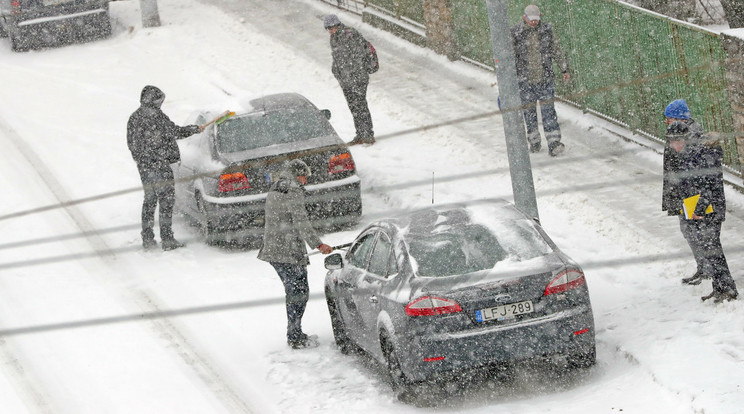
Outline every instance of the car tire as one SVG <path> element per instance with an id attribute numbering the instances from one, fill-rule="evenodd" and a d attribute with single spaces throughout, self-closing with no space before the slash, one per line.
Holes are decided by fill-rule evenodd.
<path id="1" fill-rule="evenodd" d="M 110 37 L 112 32 L 112 26 L 109 15 L 107 13 L 105 19 L 103 19 L 98 27 L 97 38 L 102 39 Z"/>
<path id="2" fill-rule="evenodd" d="M 424 396 L 422 392 L 423 385 L 412 381 L 408 378 L 402 370 L 399 358 L 391 341 L 386 334 L 382 334 L 380 338 L 381 347 L 386 367 L 389 382 L 396 396 L 400 401 L 411 404 L 426 406 L 425 402 L 421 400 Z"/>
<path id="3" fill-rule="evenodd" d="M 196 198 L 196 207 L 199 212 L 198 221 L 200 232 L 204 238 L 206 245 L 214 245 L 217 241 L 217 231 L 216 227 L 209 217 L 209 212 L 206 203 L 198 192 Z"/>
<path id="4" fill-rule="evenodd" d="M 588 352 L 583 352 L 574 354 L 567 357 L 567 364 L 569 369 L 583 369 L 588 368 L 596 364 L 596 348 L 592 346 L 592 349 Z"/>
<path id="5" fill-rule="evenodd" d="M 340 352 L 345 355 L 356 354 L 360 353 L 361 349 L 348 337 L 345 325 L 339 313 L 335 303 L 335 300 L 330 292 L 326 290 L 326 295 L 327 303 L 331 320 L 333 334 L 335 342 L 339 348 Z"/>
<path id="6" fill-rule="evenodd" d="M 24 52 L 28 50 L 29 48 L 25 41 L 18 35 L 15 36 L 11 34 L 8 36 L 10 37 L 11 47 L 14 52 Z"/>

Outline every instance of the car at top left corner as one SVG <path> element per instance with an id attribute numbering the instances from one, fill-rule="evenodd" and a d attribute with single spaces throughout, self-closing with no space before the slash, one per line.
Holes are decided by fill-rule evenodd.
<path id="1" fill-rule="evenodd" d="M 303 96 L 295 93 L 280 93 L 255 98 L 247 101 L 240 110 L 220 118 L 220 111 L 197 111 L 188 119 L 187 123 L 203 125 L 218 118 L 201 133 L 178 141 L 182 159 L 174 168 L 176 183 L 176 206 L 183 214 L 197 222 L 207 243 L 254 241 L 262 236 L 264 222 L 264 205 L 269 189 L 290 160 L 300 159 L 309 166 L 311 173 L 305 186 L 305 207 L 311 222 L 317 228 L 340 228 L 357 223 L 362 213 L 361 183 L 352 154 L 329 122 L 330 111 L 320 109 Z"/>
<path id="2" fill-rule="evenodd" d="M 75 42 L 93 38 L 104 38 L 111 34 L 111 26 L 109 10 L 109 0 L 0 0 L 0 36 L 10 37 L 11 47 L 14 51 L 21 51 L 64 42 Z"/>

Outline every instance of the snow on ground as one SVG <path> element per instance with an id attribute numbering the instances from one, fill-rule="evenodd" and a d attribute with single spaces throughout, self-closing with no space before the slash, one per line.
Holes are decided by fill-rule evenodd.
<path id="1" fill-rule="evenodd" d="M 140 181 L 125 144 L 125 121 L 136 108 L 142 86 L 154 83 L 167 93 L 164 110 L 178 123 L 198 108 L 237 108 L 244 96 L 287 91 L 299 92 L 333 113 L 332 123 L 346 140 L 353 136 L 353 124 L 339 87 L 330 73 L 330 50 L 320 16 L 332 12 L 359 28 L 377 47 L 382 67 L 373 77 L 368 94 L 378 140 L 376 146 L 352 149 L 363 181 L 364 223 L 393 211 L 428 205 L 497 197 L 512 198 L 501 118 L 496 115 L 438 128 L 420 128 L 496 110 L 494 76 L 462 62 L 453 62 L 361 23 L 357 17 L 310 0 L 159 0 L 162 28 L 142 29 L 137 0 L 111 2 L 114 33 L 111 39 L 20 54 L 12 53 L 6 41 L 0 49 L 0 69 L 5 76 L 0 93 L 0 148 L 4 161 L 0 166 L 4 202 L 0 211 L 0 404 L 10 413 L 425 412 L 396 401 L 378 367 L 363 358 L 341 356 L 334 345 L 322 292 L 322 256 L 312 256 L 310 269 L 311 299 L 304 321 L 306 331 L 320 335 L 320 348 L 293 352 L 284 342 L 283 288 L 269 265 L 256 259 L 256 251 L 206 247 L 186 220 L 177 220 L 175 234 L 189 245 L 173 252 L 142 252 L 139 243 Z M 698 300 L 711 286 L 683 287 L 678 280 L 692 273 L 694 264 L 675 220 L 659 211 L 661 155 L 608 132 L 609 126 L 565 105 L 558 105 L 567 153 L 554 160 L 544 152 L 531 155 L 541 221 L 560 247 L 585 267 L 594 308 L 598 343 L 598 366 L 567 375 L 542 367 L 522 366 L 513 382 L 489 381 L 461 386 L 436 409 L 442 412 L 588 413 L 611 412 L 737 413 L 744 404 L 744 321 L 741 302 L 714 305 Z M 735 280 L 742 287 L 744 198 L 728 188 L 729 210 L 722 237 Z M 358 228 L 322 236 L 329 245 L 350 241 Z M 92 197 L 97 199 L 46 211 L 43 207 Z"/>

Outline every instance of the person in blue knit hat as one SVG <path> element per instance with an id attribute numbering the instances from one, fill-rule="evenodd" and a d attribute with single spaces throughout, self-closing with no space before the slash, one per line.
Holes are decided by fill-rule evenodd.
<path id="1" fill-rule="evenodd" d="M 678 170 L 679 158 L 678 154 L 669 146 L 669 139 L 665 143 L 663 161 L 662 211 L 666 211 L 669 216 L 678 216 L 680 208 L 675 193 L 674 177 Z M 669 103 L 665 109 L 664 113 L 666 125 L 670 125 L 675 122 L 680 122 L 686 125 L 689 135 L 697 137 L 702 136 L 703 132 L 702 126 L 691 118 L 691 114 L 688 105 L 684 99 L 676 99 Z M 684 284 L 697 285 L 701 283 L 702 279 L 710 278 L 708 272 L 699 264 L 696 271 L 692 276 L 681 279 Z M 696 262 L 700 264 L 702 261 L 696 257 Z"/>
<path id="2" fill-rule="evenodd" d="M 680 229 L 692 252 L 696 262 L 697 269 L 694 275 L 681 279 L 684 284 L 697 285 L 707 278 L 713 278 L 713 292 L 701 300 L 713 299 L 716 303 L 736 299 L 738 295 L 735 283 L 732 277 L 721 245 L 720 236 L 722 224 L 725 219 L 726 207 L 722 170 L 723 151 L 717 139 L 711 134 L 703 134 L 703 128 L 691 118 L 690 111 L 685 100 L 679 99 L 671 102 L 665 109 L 666 135 L 667 143 L 665 147 L 663 166 L 663 189 L 662 208 L 671 216 L 679 217 Z"/>

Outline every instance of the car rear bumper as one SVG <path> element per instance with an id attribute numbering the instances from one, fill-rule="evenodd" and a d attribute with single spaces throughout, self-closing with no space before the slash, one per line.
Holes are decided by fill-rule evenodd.
<path id="1" fill-rule="evenodd" d="M 322 219 L 353 215 L 361 211 L 361 180 L 355 175 L 341 180 L 306 186 L 306 207 L 310 219 L 316 222 Z M 267 193 L 258 194 L 233 197 L 223 197 L 203 196 L 204 201 L 207 205 L 210 218 L 219 229 L 244 229 L 248 227 L 264 227 L 264 207 Z"/>
<path id="2" fill-rule="evenodd" d="M 518 324 L 499 326 L 488 326 L 462 332 L 418 335 L 405 338 L 406 344 L 398 347 L 402 355 L 401 362 L 404 371 L 409 378 L 418 381 L 489 365 L 559 355 L 563 356 L 591 352 L 595 345 L 593 315 L 589 306 L 584 305 Z"/>
<path id="3" fill-rule="evenodd" d="M 98 9 L 87 10 L 69 14 L 51 16 L 34 18 L 26 20 L 18 21 L 17 25 L 20 27 L 25 27 L 37 25 L 60 24 L 67 23 L 72 20 L 84 20 L 91 19 L 108 18 L 108 10 L 105 8 L 96 8 Z M 105 13 L 105 16 L 100 15 Z"/>

